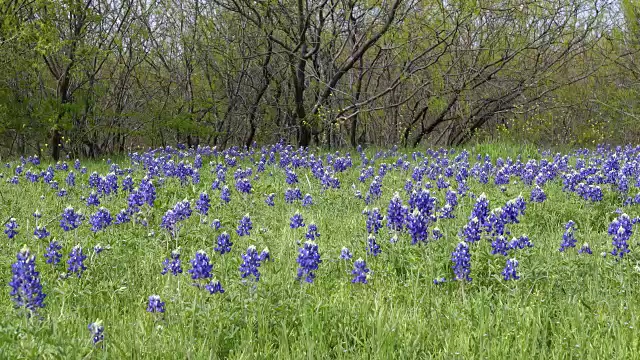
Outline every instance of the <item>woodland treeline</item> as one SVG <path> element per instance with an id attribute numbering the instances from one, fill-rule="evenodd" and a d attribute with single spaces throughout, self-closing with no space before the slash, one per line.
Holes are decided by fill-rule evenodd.
<path id="1" fill-rule="evenodd" d="M 0 0 L 0 154 L 22 154 L 93 156 L 128 151 L 133 148 L 183 143 L 189 146 L 206 145 L 222 147 L 283 140 L 296 145 L 335 148 L 370 144 L 379 146 L 460 145 L 480 136 L 549 144 L 591 144 L 599 142 L 635 142 L 640 134 L 639 101 L 640 0 L 439 0 Z"/>

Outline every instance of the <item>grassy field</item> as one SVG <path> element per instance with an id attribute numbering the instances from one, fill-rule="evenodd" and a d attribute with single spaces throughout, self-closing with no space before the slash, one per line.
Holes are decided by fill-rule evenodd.
<path id="1" fill-rule="evenodd" d="M 612 255 L 612 236 L 606 233 L 619 208 L 633 218 L 640 215 L 639 206 L 624 200 L 637 194 L 638 149 L 568 152 L 564 169 L 562 156 L 514 146 L 482 145 L 468 149 L 468 166 L 460 158 L 461 150 L 439 152 L 365 151 L 366 158 L 377 176 L 382 163 L 389 165 L 381 180 L 381 196 L 365 203 L 373 177 L 360 181 L 362 158 L 356 151 L 351 151 L 352 166 L 335 173 L 336 154 L 328 160 L 324 151 L 304 153 L 282 147 L 265 147 L 265 163 L 260 166 L 261 152 L 226 152 L 227 159 L 235 156 L 238 164 L 222 166 L 226 155 L 203 150 L 199 184 L 189 176 L 181 184 L 177 163 L 194 164 L 194 152 L 173 150 L 119 159 L 118 192 L 98 197 L 115 220 L 107 228 L 93 233 L 89 220 L 99 207 L 86 205 L 91 191 L 89 176 L 94 171 L 103 176 L 116 169 L 106 161 L 82 161 L 88 172 L 74 169 L 74 160 L 68 160 L 69 170 L 54 170 L 57 191 L 41 177 L 35 182 L 28 181 L 24 172 L 45 173 L 49 164 L 25 164 L 15 183 L 16 159 L 0 169 L 0 220 L 3 231 L 14 217 L 19 227 L 13 239 L 0 232 L 0 359 L 39 358 L 159 358 L 194 359 L 227 358 L 239 359 L 394 358 L 496 359 L 505 358 L 583 359 L 639 357 L 640 267 L 635 233 L 629 241 L 630 251 L 622 259 Z M 466 195 L 460 195 L 452 217 L 429 222 L 429 232 L 438 226 L 444 237 L 413 245 L 407 229 L 399 233 L 397 243 L 387 225 L 387 207 L 396 191 L 407 207 L 410 196 L 404 189 L 416 166 L 426 168 L 421 184 L 413 180 L 414 191 L 429 184 L 438 204 L 432 215 L 438 217 L 448 189 L 436 186 L 438 175 L 454 190 L 458 189 L 457 174 L 465 167 L 469 172 Z M 480 194 L 485 192 L 492 210 L 521 195 L 528 203 L 518 222 L 506 225 L 512 237 L 528 236 L 534 247 L 509 251 L 508 256 L 491 254 L 493 235 L 483 231 L 481 240 L 470 244 L 472 281 L 454 281 L 452 253 L 464 238 L 462 232 Z M 35 313 L 15 308 L 9 284 L 17 254 L 25 244 L 35 256 L 45 300 Z M 136 189 L 149 170 L 142 162 L 158 167 L 152 182 L 157 192 L 153 206 L 141 205 L 134 221 L 115 225 L 116 214 L 127 207 L 130 192 L 122 188 L 129 169 Z M 320 236 L 316 241 L 321 259 L 313 283 L 297 280 L 299 251 L 310 223 L 316 223 Z M 225 292 L 214 294 L 192 284 L 190 261 L 200 249 L 205 251 Z M 572 173 L 582 158 L 586 160 L 582 182 L 597 184 L 604 194 L 601 201 L 586 200 L 575 191 L 563 190 L 563 175 Z M 252 244 L 259 252 L 268 247 L 272 261 L 261 261 L 259 282 L 240 276 L 241 257 Z M 547 196 L 545 202 L 530 202 L 531 189 L 519 175 L 529 159 L 535 159 L 534 175 L 554 173 L 541 187 Z M 376 257 L 367 252 L 366 209 L 379 208 L 385 219 L 376 239 L 382 251 Z M 161 226 L 164 214 L 181 200 L 189 201 L 193 214 L 178 224 L 180 231 L 173 235 Z M 68 253 L 79 243 L 87 257 L 81 278 L 67 271 Z M 64 232 L 59 223 L 64 209 L 69 205 L 86 216 L 78 229 Z M 162 275 L 163 260 L 180 247 L 183 273 Z M 251 194 L 239 193 L 233 173 L 251 166 Z M 314 199 L 311 206 L 284 202 L 286 188 L 297 188 Z M 559 251 L 567 221 L 576 222 L 577 247 Z M 370 270 L 367 284 L 352 283 L 354 260 L 362 257 Z M 46 263 L 44 255 L 53 238 L 61 244 L 62 261 L 56 265 Z M 232 199 L 226 204 L 211 187 L 222 171 Z M 517 258 L 519 280 L 504 281 L 502 274 L 507 259 Z M 224 256 L 213 250 L 222 231 L 229 232 L 233 246 Z M 148 296 L 158 294 L 165 304 L 165 313 L 148 313 Z M 212 204 L 206 216 L 194 211 L 201 192 L 208 192 Z M 250 236 L 237 236 L 238 220 L 248 213 L 253 225 Z M 94 345 L 88 325 L 99 320 L 104 327 L 104 339 Z M 37 225 L 45 225 L 51 235 L 43 239 L 34 238 L 35 210 L 43 213 Z M 473 174 L 478 154 L 489 156 L 492 167 Z M 339 179 L 340 189 L 323 189 L 320 173 Z M 299 211 L 307 227 L 291 229 L 290 218 Z M 298 183 L 287 185 L 284 164 L 297 175 Z M 521 165 L 496 166 L 509 156 L 514 161 L 521 154 Z M 494 184 L 500 169 L 507 173 L 509 184 Z M 577 253 L 584 241 L 591 245 L 592 255 Z M 354 254 L 351 260 L 339 259 L 343 246 Z M 70 170 L 76 174 L 75 187 L 64 183 Z M 305 165 L 295 168 L 280 159 L 294 158 Z M 323 159 L 323 170 L 308 164 L 314 159 Z M 266 194 L 275 193 L 274 206 L 265 204 Z M 209 226 L 215 218 L 222 222 L 219 231 Z M 620 189 L 620 178 L 628 178 L 628 190 Z M 97 255 L 93 248 L 99 244 L 106 249 Z M 447 281 L 437 286 L 432 280 L 444 277 Z M 619 169 L 609 170 L 613 158 Z M 57 195 L 65 187 L 67 196 Z M 268 161 L 273 150 L 275 163 Z"/>

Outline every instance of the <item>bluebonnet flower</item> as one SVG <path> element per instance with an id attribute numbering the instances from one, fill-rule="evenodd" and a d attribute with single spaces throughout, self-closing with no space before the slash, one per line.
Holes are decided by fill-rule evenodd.
<path id="1" fill-rule="evenodd" d="M 210 226 L 215 230 L 219 230 L 221 227 L 221 223 L 219 219 L 214 219 L 211 224 Z"/>
<path id="2" fill-rule="evenodd" d="M 54 240 L 49 243 L 46 252 L 44 256 L 47 260 L 46 259 L 46 263 L 54 265 L 56 265 L 61 261 L 62 255 L 60 251 L 63 247 L 56 241 Z"/>
<path id="3" fill-rule="evenodd" d="M 133 191 L 134 185 L 133 178 L 132 180 L 131 176 L 126 176 L 123 180 L 122 184 L 123 190 L 129 192 Z"/>
<path id="4" fill-rule="evenodd" d="M 387 212 L 387 226 L 391 229 L 395 231 L 401 231 L 404 226 L 406 216 L 407 218 L 408 209 L 403 205 L 402 200 L 397 192 L 393 196 L 389 203 L 389 206 Z"/>
<path id="5" fill-rule="evenodd" d="M 5 224 L 5 228 L 4 232 L 8 237 L 9 239 L 13 239 L 18 233 L 19 226 L 15 218 L 10 218 L 8 222 Z"/>
<path id="6" fill-rule="evenodd" d="M 145 203 L 152 207 L 154 204 L 156 197 L 156 191 L 155 187 L 151 181 L 151 180 L 146 177 L 142 179 L 138 188 L 138 192 L 142 195 Z"/>
<path id="7" fill-rule="evenodd" d="M 164 313 L 165 311 L 165 302 L 162 302 L 160 296 L 158 295 L 150 295 L 148 299 L 148 303 L 147 312 L 154 313 Z"/>
<path id="8" fill-rule="evenodd" d="M 144 205 L 145 201 L 144 199 L 144 195 L 138 190 L 129 193 L 128 200 L 128 213 L 131 214 L 136 213 L 140 211 L 140 207 Z"/>
<path id="9" fill-rule="evenodd" d="M 96 244 L 94 247 L 94 252 L 97 256 L 98 255 L 102 252 L 107 249 L 110 249 L 110 247 L 108 244 L 107 247 L 104 247 L 100 244 Z"/>
<path id="10" fill-rule="evenodd" d="M 196 252 L 194 259 L 190 260 L 192 268 L 188 272 L 193 280 L 212 278 L 211 272 L 213 268 L 213 265 L 211 265 L 208 257 L 204 250 L 200 250 Z"/>
<path id="11" fill-rule="evenodd" d="M 432 231 L 432 233 L 434 240 L 437 240 L 443 237 L 443 234 L 441 230 L 437 227 L 435 227 Z"/>
<path id="12" fill-rule="evenodd" d="M 447 190 L 445 197 L 445 200 L 447 204 L 452 205 L 450 206 L 454 208 L 458 205 L 458 201 L 457 192 L 453 190 Z"/>
<path id="13" fill-rule="evenodd" d="M 313 199 L 311 195 L 307 193 L 303 198 L 302 201 L 302 206 L 307 207 L 313 205 Z"/>
<path id="14" fill-rule="evenodd" d="M 288 188 L 285 192 L 284 198 L 286 203 L 292 203 L 297 200 L 302 200 L 302 194 L 299 188 L 295 188 L 295 189 Z"/>
<path id="15" fill-rule="evenodd" d="M 428 241 L 428 231 L 429 219 L 421 212 L 416 207 L 413 212 L 407 216 L 407 222 L 406 226 L 408 231 L 411 236 L 412 240 L 412 245 Z"/>
<path id="16" fill-rule="evenodd" d="M 276 205 L 274 203 L 275 193 L 271 193 L 269 194 L 268 194 L 265 200 L 265 202 L 268 206 L 272 206 Z"/>
<path id="17" fill-rule="evenodd" d="M 39 308 L 45 307 L 44 300 L 46 296 L 43 292 L 39 273 L 36 269 L 35 256 L 31 254 L 28 248 L 24 247 L 17 253 L 17 261 L 12 266 L 12 278 L 9 284 L 11 288 L 10 296 L 12 297 L 17 307 L 23 307 L 32 312 L 34 312 Z"/>
<path id="18" fill-rule="evenodd" d="M 507 281 L 511 279 L 513 280 L 517 280 L 521 277 L 517 275 L 517 268 L 519 264 L 517 260 L 515 259 L 508 259 L 506 263 L 506 265 L 502 273 L 503 276 L 505 281 Z"/>
<path id="19" fill-rule="evenodd" d="M 38 218 L 39 220 L 42 216 L 42 214 L 38 211 L 40 210 L 36 210 L 33 214 L 33 216 L 36 220 L 36 222 Z"/>
<path id="20" fill-rule="evenodd" d="M 239 236 L 243 236 L 247 235 L 248 236 L 250 235 L 250 231 L 253 227 L 252 226 L 252 222 L 249 216 L 249 214 L 246 214 L 241 220 L 240 218 L 239 224 L 236 231 Z"/>
<path id="21" fill-rule="evenodd" d="M 290 168 L 286 168 L 288 169 L 285 169 L 286 175 L 286 179 L 285 179 L 287 184 L 292 185 L 298 182 L 298 176 L 294 173 L 296 172 L 292 171 Z"/>
<path id="22" fill-rule="evenodd" d="M 568 248 L 572 248 L 576 246 L 577 241 L 574 236 L 575 222 L 571 220 L 565 225 L 565 231 L 563 235 L 563 239 L 560 245 L 559 252 L 563 252 Z"/>
<path id="23" fill-rule="evenodd" d="M 418 191 L 414 191 L 410 196 L 408 201 L 411 211 L 415 210 L 416 208 L 427 216 L 431 216 L 433 211 L 436 207 L 437 199 L 433 196 L 432 196 L 430 191 L 425 189 L 419 189 Z"/>
<path id="24" fill-rule="evenodd" d="M 381 252 L 380 246 L 377 244 L 375 236 L 374 237 L 371 233 L 368 237 L 367 242 L 367 247 L 366 249 L 368 254 L 375 256 L 379 255 Z"/>
<path id="25" fill-rule="evenodd" d="M 371 183 L 369 189 L 369 193 L 372 199 L 376 199 L 380 197 L 382 193 L 381 184 L 381 180 L 379 176 L 376 176 L 372 182 Z"/>
<path id="26" fill-rule="evenodd" d="M 163 262 L 163 269 L 161 272 L 162 276 L 170 272 L 175 276 L 183 272 L 180 257 L 181 255 L 179 247 L 171 252 L 170 258 L 166 258 Z"/>
<path id="27" fill-rule="evenodd" d="M 298 212 L 296 212 L 290 219 L 290 227 L 291 229 L 295 229 L 300 227 L 304 227 L 305 226 L 304 221 L 302 215 Z"/>
<path id="28" fill-rule="evenodd" d="M 75 174 L 72 170 L 71 172 L 69 172 L 65 180 L 67 185 L 71 187 L 75 186 L 76 176 L 75 178 Z"/>
<path id="29" fill-rule="evenodd" d="M 532 190 L 531 192 L 530 201 L 535 202 L 541 203 L 545 201 L 546 199 L 546 195 L 542 189 L 538 186 L 536 185 Z"/>
<path id="30" fill-rule="evenodd" d="M 236 181 L 236 188 L 239 192 L 248 194 L 251 193 L 252 186 L 251 185 L 250 181 L 246 178 L 241 178 Z"/>
<path id="31" fill-rule="evenodd" d="M 196 211 L 203 215 L 207 215 L 210 207 L 210 200 L 209 195 L 205 192 L 204 192 L 200 194 L 199 198 L 196 203 L 195 207 Z"/>
<path id="32" fill-rule="evenodd" d="M 217 241 L 217 245 L 214 249 L 215 251 L 220 253 L 222 255 L 231 251 L 231 248 L 233 244 L 230 240 L 230 235 L 226 232 L 224 232 L 218 236 Z"/>
<path id="33" fill-rule="evenodd" d="M 80 213 L 75 211 L 72 207 L 68 206 L 70 207 L 65 208 L 61 216 L 60 223 L 59 221 L 61 227 L 64 231 L 68 231 L 73 230 L 80 226 L 82 223 L 83 217 Z"/>
<path id="34" fill-rule="evenodd" d="M 185 200 L 177 203 L 176 204 L 173 209 L 168 210 L 162 218 L 161 227 L 169 231 L 172 236 L 176 236 L 179 230 L 177 227 L 178 223 L 187 219 L 191 216 L 192 212 L 189 201 Z"/>
<path id="35" fill-rule="evenodd" d="M 352 257 L 352 255 L 349 249 L 345 247 L 344 246 L 341 250 L 340 259 L 346 260 L 350 260 Z"/>
<path id="36" fill-rule="evenodd" d="M 509 245 L 503 235 L 498 235 L 491 244 L 492 248 L 491 254 L 496 255 L 496 254 L 500 254 L 504 256 L 508 256 Z"/>
<path id="37" fill-rule="evenodd" d="M 460 242 L 452 253 L 451 257 L 451 261 L 453 262 L 452 268 L 455 275 L 455 280 L 461 280 L 472 281 L 472 279 L 469 275 L 471 270 L 471 256 L 469 252 L 469 246 L 464 242 Z"/>
<path id="38" fill-rule="evenodd" d="M 530 241 L 527 235 L 523 235 L 518 238 L 513 238 L 511 242 L 510 241 L 508 249 L 523 249 L 526 247 L 532 247 L 534 246 Z"/>
<path id="39" fill-rule="evenodd" d="M 89 324 L 88 328 L 91 333 L 93 344 L 96 345 L 104 340 L 104 326 L 103 326 L 101 321 L 97 321 Z"/>
<path id="40" fill-rule="evenodd" d="M 19 180 L 18 176 L 13 176 L 13 177 L 7 180 L 7 182 L 15 185 L 19 184 Z"/>
<path id="41" fill-rule="evenodd" d="M 230 194 L 231 194 L 229 189 L 226 185 L 222 187 L 220 195 L 220 199 L 226 203 L 230 202 L 231 201 Z"/>
<path id="42" fill-rule="evenodd" d="M 271 261 L 272 261 L 268 247 L 265 247 L 261 253 L 260 254 L 259 258 L 260 262 Z"/>
<path id="43" fill-rule="evenodd" d="M 77 244 L 72 250 L 69 255 L 69 259 L 67 262 L 68 267 L 67 270 L 69 274 L 76 274 L 79 279 L 82 275 L 83 271 L 86 270 L 86 266 L 84 264 L 84 260 L 88 257 L 83 254 L 82 248 Z"/>
<path id="44" fill-rule="evenodd" d="M 109 211 L 102 206 L 98 211 L 91 216 L 89 221 L 92 226 L 91 231 L 95 232 L 94 233 L 104 229 L 111 225 L 113 219 Z"/>
<path id="45" fill-rule="evenodd" d="M 317 225 L 314 223 L 310 223 L 308 227 L 308 230 L 305 236 L 308 240 L 312 240 L 312 241 L 320 237 L 320 233 L 318 231 Z"/>
<path id="46" fill-rule="evenodd" d="M 313 283 L 315 276 L 315 272 L 322 261 L 319 254 L 318 250 L 318 246 L 315 242 L 311 241 L 306 241 L 303 246 L 299 250 L 299 255 L 297 259 L 299 266 L 297 275 L 297 279 L 300 280 L 305 276 L 305 281 L 309 283 Z"/>
<path id="47" fill-rule="evenodd" d="M 46 226 L 36 226 L 34 230 L 34 236 L 38 239 L 43 239 L 49 236 L 51 234 L 47 231 Z"/>
<path id="48" fill-rule="evenodd" d="M 374 208 L 371 210 L 365 209 L 362 213 L 367 215 L 367 219 L 366 224 L 368 234 L 369 233 L 377 234 L 382 227 L 382 222 L 383 218 L 378 208 Z"/>
<path id="49" fill-rule="evenodd" d="M 477 218 L 481 226 L 488 228 L 489 226 L 488 222 L 489 214 L 489 201 L 483 192 L 478 198 L 473 206 L 473 210 L 471 211 L 471 215 L 469 216 L 469 220 L 472 220 L 473 218 Z"/>
<path id="50" fill-rule="evenodd" d="M 252 275 L 254 276 L 256 282 L 259 281 L 260 275 L 258 268 L 260 265 L 260 257 L 257 251 L 255 246 L 251 245 L 248 248 L 246 253 L 241 256 L 243 261 L 239 268 L 240 273 L 242 278 L 244 279 Z"/>
<path id="51" fill-rule="evenodd" d="M 613 249 L 611 253 L 613 255 L 622 258 L 625 254 L 630 252 L 628 242 L 632 234 L 632 230 L 633 222 L 627 214 L 622 213 L 618 218 L 613 220 L 608 229 L 608 234 L 612 236 L 612 241 Z"/>
<path id="52" fill-rule="evenodd" d="M 462 235 L 467 242 L 474 243 L 480 240 L 482 231 L 480 226 L 480 222 L 478 218 L 474 217 L 464 226 L 462 231 Z"/>
<path id="53" fill-rule="evenodd" d="M 578 251 L 579 254 L 583 254 L 583 253 L 591 255 L 592 253 L 592 251 L 588 243 L 584 243 L 580 249 Z"/>
<path id="54" fill-rule="evenodd" d="M 440 278 L 437 278 L 433 280 L 434 285 L 440 285 L 446 282 L 446 278 L 444 277 Z"/>
<path id="55" fill-rule="evenodd" d="M 215 280 L 211 280 L 208 284 L 203 287 L 211 294 L 220 293 L 224 293 L 225 291 L 222 286 L 220 282 L 220 281 Z"/>
<path id="56" fill-rule="evenodd" d="M 455 215 L 453 213 L 454 208 L 448 203 L 446 203 L 440 210 L 440 214 L 437 216 L 441 219 L 451 219 L 455 218 Z"/>
<path id="57" fill-rule="evenodd" d="M 66 194 L 68 194 L 66 189 L 63 188 L 59 190 L 56 195 L 59 197 L 64 197 L 68 195 Z"/>
<path id="58" fill-rule="evenodd" d="M 116 215 L 115 224 L 123 224 L 129 222 L 131 219 L 126 209 L 123 209 Z"/>
<path id="59" fill-rule="evenodd" d="M 354 264 L 354 268 L 351 273 L 355 277 L 352 279 L 352 283 L 359 283 L 368 284 L 368 274 L 371 270 L 367 268 L 365 260 L 359 257 Z"/>

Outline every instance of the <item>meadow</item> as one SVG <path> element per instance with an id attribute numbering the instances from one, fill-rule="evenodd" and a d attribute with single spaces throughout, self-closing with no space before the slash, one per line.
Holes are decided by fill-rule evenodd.
<path id="1" fill-rule="evenodd" d="M 602 146 L 559 153 L 521 146 L 490 144 L 451 149 L 361 149 L 342 152 L 295 148 L 282 144 L 246 149 L 187 148 L 180 146 L 134 152 L 121 158 L 50 163 L 30 156 L 0 165 L 0 330 L 0 359 L 42 358 L 230 359 L 371 359 L 637 358 L 640 351 L 638 328 L 640 269 L 636 228 L 640 207 L 640 147 Z"/>

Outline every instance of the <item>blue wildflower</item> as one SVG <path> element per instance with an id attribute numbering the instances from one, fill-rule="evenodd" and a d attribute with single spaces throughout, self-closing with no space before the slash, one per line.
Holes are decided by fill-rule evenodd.
<path id="1" fill-rule="evenodd" d="M 341 250 L 340 259 L 347 260 L 348 260 L 352 259 L 352 255 L 349 249 L 345 247 L 344 246 Z"/>
<path id="2" fill-rule="evenodd" d="M 220 281 L 215 280 L 211 280 L 209 284 L 205 285 L 204 288 L 211 294 L 220 293 L 224 293 L 225 291 L 222 286 L 220 282 Z"/>
<path id="3" fill-rule="evenodd" d="M 83 254 L 82 248 L 77 244 L 72 250 L 69 255 L 69 260 L 67 261 L 68 269 L 67 267 L 68 274 L 76 274 L 79 279 L 82 275 L 83 271 L 87 270 L 84 264 L 84 260 L 88 257 Z"/>
<path id="4" fill-rule="evenodd" d="M 248 248 L 246 253 L 241 256 L 243 261 L 239 268 L 239 270 L 243 279 L 253 275 L 256 282 L 260 280 L 260 274 L 258 268 L 260 265 L 260 258 L 255 246 L 251 245 Z"/>
<path id="5" fill-rule="evenodd" d="M 54 265 L 56 265 L 61 261 L 62 255 L 60 251 L 62 247 L 57 241 L 53 240 L 49 244 L 46 251 L 44 256 L 47 260 L 46 259 L 46 263 Z"/>
<path id="6" fill-rule="evenodd" d="M 532 189 L 530 197 L 530 201 L 540 203 L 544 202 L 546 199 L 546 195 L 542 189 L 538 186 L 537 185 Z"/>
<path id="7" fill-rule="evenodd" d="M 587 254 L 591 255 L 592 253 L 592 251 L 588 243 L 584 243 L 580 249 L 578 251 L 579 254 Z"/>
<path id="8" fill-rule="evenodd" d="M 271 261 L 272 261 L 268 247 L 265 247 L 261 253 L 260 254 L 259 258 L 260 262 Z"/>
<path id="9" fill-rule="evenodd" d="M 304 227 L 305 226 L 303 218 L 301 214 L 297 212 L 290 218 L 290 227 L 291 229 L 295 229 L 300 227 Z"/>
<path id="10" fill-rule="evenodd" d="M 43 292 L 39 274 L 36 270 L 35 255 L 31 254 L 28 248 L 24 247 L 17 253 L 17 261 L 12 266 L 12 278 L 9 284 L 11 288 L 10 296 L 12 297 L 17 307 L 23 307 L 31 312 L 35 312 L 39 308 L 45 307 L 44 300 L 46 296 Z"/>
<path id="11" fill-rule="evenodd" d="M 12 239 L 18 234 L 18 230 L 19 226 L 15 218 L 10 218 L 8 222 L 5 224 L 5 228 L 4 233 L 9 237 L 7 238 Z"/>
<path id="12" fill-rule="evenodd" d="M 68 231 L 73 230 L 80 226 L 82 223 L 83 217 L 80 213 L 75 211 L 72 207 L 68 207 L 64 209 L 64 210 L 61 216 L 60 223 L 59 221 L 61 227 L 64 231 Z"/>
<path id="13" fill-rule="evenodd" d="M 98 193 L 97 193 L 94 191 L 93 190 L 87 199 L 87 206 L 100 206 L 100 199 L 98 199 Z"/>
<path id="14" fill-rule="evenodd" d="M 575 223 L 574 221 L 570 220 L 565 226 L 565 231 L 563 235 L 563 239 L 560 245 L 559 252 L 563 252 L 568 248 L 572 248 L 576 246 L 577 241 L 574 235 Z"/>
<path id="15" fill-rule="evenodd" d="M 49 236 L 50 234 L 51 233 L 47 231 L 46 226 L 36 226 L 34 230 L 34 236 L 38 239 L 43 239 Z"/>
<path id="16" fill-rule="evenodd" d="M 200 250 L 196 252 L 194 259 L 190 260 L 192 268 L 188 272 L 193 280 L 212 278 L 211 272 L 213 268 L 213 265 L 211 265 L 208 257 L 204 250 Z"/>
<path id="17" fill-rule="evenodd" d="M 274 203 L 275 193 L 271 193 L 269 194 L 268 194 L 265 200 L 265 202 L 268 206 L 272 206 L 276 205 Z"/>
<path id="18" fill-rule="evenodd" d="M 304 277 L 306 282 L 313 283 L 315 276 L 315 272 L 322 261 L 320 258 L 320 255 L 318 251 L 318 246 L 315 242 L 311 241 L 306 241 L 303 246 L 299 250 L 299 255 L 297 259 L 299 266 L 297 275 L 297 279 L 300 280 Z"/>
<path id="19" fill-rule="evenodd" d="M 313 205 L 313 199 L 311 195 L 307 193 L 303 198 L 302 201 L 302 206 L 307 207 Z"/>
<path id="20" fill-rule="evenodd" d="M 91 231 L 95 232 L 94 233 L 104 229 L 111 225 L 113 219 L 109 211 L 102 206 L 98 211 L 91 216 L 89 221 L 92 226 Z"/>
<path id="21" fill-rule="evenodd" d="M 163 269 L 161 272 L 162 276 L 170 272 L 175 276 L 183 272 L 181 265 L 180 255 L 181 255 L 179 247 L 178 249 L 172 251 L 170 257 L 171 258 L 166 258 L 163 262 Z"/>
<path id="22" fill-rule="evenodd" d="M 515 259 L 508 259 L 505 266 L 504 270 L 502 272 L 505 281 L 507 281 L 511 279 L 513 280 L 517 280 L 521 277 L 517 275 L 517 268 L 519 264 L 517 260 Z"/>
<path id="23" fill-rule="evenodd" d="M 380 246 L 377 244 L 375 236 L 374 237 L 372 233 L 368 236 L 367 243 L 367 247 L 366 249 L 368 254 L 375 256 L 379 255 L 381 252 Z"/>
<path id="24" fill-rule="evenodd" d="M 203 215 L 207 215 L 210 207 L 210 200 L 209 195 L 205 192 L 204 192 L 200 194 L 199 198 L 196 203 L 195 207 L 196 211 Z"/>
<path id="25" fill-rule="evenodd" d="M 312 240 L 312 241 L 320 237 L 320 233 L 318 231 L 317 225 L 314 223 L 310 223 L 308 227 L 308 230 L 305 236 L 308 240 Z"/>
<path id="26" fill-rule="evenodd" d="M 222 255 L 231 251 L 231 248 L 233 244 L 230 240 L 230 235 L 226 232 L 224 232 L 218 236 L 217 241 L 217 245 L 214 249 L 215 251 L 220 253 Z"/>
<path id="27" fill-rule="evenodd" d="M 250 231 L 253 227 L 252 226 L 252 222 L 249 216 L 249 214 L 246 214 L 239 222 L 239 224 L 236 231 L 239 236 L 243 236 L 247 235 L 248 236 L 250 235 Z"/>
<path id="28" fill-rule="evenodd" d="M 446 282 L 446 278 L 444 277 L 440 278 L 437 278 L 433 280 L 434 285 L 440 285 Z"/>
<path id="29" fill-rule="evenodd" d="M 165 311 L 165 302 L 162 302 L 160 296 L 158 295 L 150 295 L 148 299 L 148 303 L 147 312 L 154 313 L 164 313 Z"/>
<path id="30" fill-rule="evenodd" d="M 608 229 L 608 234 L 612 236 L 612 241 L 613 249 L 611 253 L 613 255 L 622 258 L 625 254 L 630 252 L 628 242 L 632 235 L 632 229 L 633 223 L 629 216 L 623 213 L 618 218 L 613 220 Z"/>
<path id="31" fill-rule="evenodd" d="M 395 231 L 401 231 L 404 226 L 406 216 L 407 218 L 408 209 L 403 205 L 402 200 L 397 191 L 393 196 L 389 203 L 389 206 L 387 212 L 387 226 L 391 229 Z"/>
<path id="32" fill-rule="evenodd" d="M 104 326 L 103 326 L 101 321 L 97 321 L 89 324 L 88 328 L 91 333 L 93 344 L 96 345 L 104 340 Z"/>
<path id="33" fill-rule="evenodd" d="M 464 242 L 460 242 L 452 253 L 451 257 L 451 261 L 453 262 L 452 268 L 455 275 L 455 280 L 461 280 L 472 281 L 472 278 L 468 275 L 470 275 L 471 265 L 471 256 L 469 252 L 469 246 Z"/>
<path id="34" fill-rule="evenodd" d="M 368 274 L 371 270 L 367 268 L 365 260 L 359 257 L 354 264 L 354 268 L 351 273 L 355 277 L 352 279 L 352 283 L 359 283 L 368 284 Z"/>
<path id="35" fill-rule="evenodd" d="M 226 203 L 230 202 L 231 200 L 230 196 L 231 194 L 229 188 L 225 185 L 224 187 L 223 185 L 220 195 L 220 199 Z"/>

